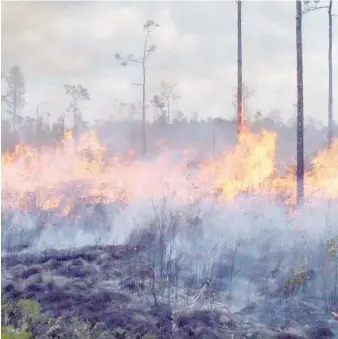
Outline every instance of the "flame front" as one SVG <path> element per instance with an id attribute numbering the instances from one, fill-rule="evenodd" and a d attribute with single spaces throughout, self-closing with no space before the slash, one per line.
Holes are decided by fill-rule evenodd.
<path id="1" fill-rule="evenodd" d="M 245 131 L 239 135 L 238 143 L 232 152 L 223 154 L 218 160 L 207 163 L 201 167 L 201 171 L 207 171 L 211 172 L 211 177 L 214 184 L 220 191 L 221 198 L 231 200 L 237 196 L 239 192 L 257 191 L 262 189 L 267 180 L 269 180 L 275 172 L 275 165 L 274 161 L 276 140 L 276 135 L 265 131 L 260 134 L 255 134 Z"/>
<path id="2" fill-rule="evenodd" d="M 38 151 L 27 145 L 18 145 L 13 153 L 2 154 L 2 205 L 3 209 L 48 210 L 57 210 L 64 215 L 68 215 L 79 200 L 90 204 L 100 202 L 106 204 L 116 202 L 130 203 L 136 199 L 144 197 L 162 197 L 170 194 L 185 202 L 197 195 L 230 202 L 241 193 L 259 193 L 270 199 L 274 199 L 292 205 L 295 201 L 295 177 L 293 172 L 281 177 L 275 159 L 277 135 L 266 130 L 257 135 L 247 130 L 241 134 L 235 149 L 212 161 L 205 161 L 192 170 L 187 168 L 185 161 L 175 162 L 172 158 L 170 151 L 165 151 L 154 160 L 141 161 L 133 157 L 134 152 L 107 158 L 105 149 L 100 143 L 95 131 L 88 131 L 81 136 L 79 141 L 75 144 L 70 131 L 66 131 L 62 142 L 56 147 Z M 338 199 L 338 140 L 336 140 L 331 149 L 322 151 L 312 161 L 312 170 L 305 174 L 305 193 L 307 198 L 318 199 Z"/>

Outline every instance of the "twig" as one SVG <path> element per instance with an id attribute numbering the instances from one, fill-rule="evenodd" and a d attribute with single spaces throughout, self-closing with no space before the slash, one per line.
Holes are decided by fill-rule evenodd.
<path id="1" fill-rule="evenodd" d="M 302 301 L 300 301 L 301 304 L 305 306 L 314 310 L 319 310 L 321 309 L 309 303 Z"/>
<path id="2" fill-rule="evenodd" d="M 201 297 L 202 293 L 204 293 L 207 287 L 206 283 L 205 286 L 204 284 L 200 291 L 196 297 L 191 303 L 191 304 L 194 303 Z"/>
<path id="3" fill-rule="evenodd" d="M 49 334 L 54 330 L 59 327 L 59 324 L 61 320 L 64 317 L 60 316 L 59 319 L 58 317 L 54 325 L 50 327 L 46 333 L 45 333 L 44 337 L 45 337 Z"/>

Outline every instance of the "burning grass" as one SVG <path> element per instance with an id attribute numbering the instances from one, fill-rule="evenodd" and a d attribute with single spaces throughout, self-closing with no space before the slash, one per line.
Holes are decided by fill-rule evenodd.
<path id="1" fill-rule="evenodd" d="M 180 159 L 171 150 L 164 150 L 159 157 L 139 160 L 131 153 L 108 158 L 94 131 L 85 133 L 76 143 L 68 131 L 62 143 L 53 149 L 36 150 L 26 145 L 18 146 L 13 154 L 2 154 L 2 244 L 5 251 L 42 251 L 47 248 L 62 249 L 78 248 L 88 245 L 119 245 L 142 252 L 142 256 L 125 263 L 126 274 L 118 273 L 122 286 L 138 286 L 139 282 L 129 280 L 138 272 L 148 284 L 147 293 L 141 296 L 154 304 L 169 304 L 171 310 L 179 310 L 185 305 L 217 305 L 241 312 L 254 304 L 256 320 L 281 321 L 283 309 L 301 319 L 303 313 L 298 313 L 303 304 L 313 306 L 313 299 L 322 311 L 337 304 L 338 268 L 335 238 L 338 234 L 337 214 L 338 184 L 338 140 L 330 150 L 323 150 L 312 161 L 312 168 L 305 176 L 306 206 L 293 216 L 288 209 L 294 204 L 295 180 L 293 171 L 282 176 L 275 160 L 276 146 L 276 135 L 267 131 L 257 134 L 245 131 L 234 149 L 213 160 L 206 159 L 193 166 L 187 166 L 192 160 L 185 151 Z M 117 273 L 116 260 L 106 260 L 103 253 L 95 269 L 104 261 L 105 266 L 99 269 L 102 274 L 110 270 Z M 85 277 L 89 279 L 96 274 L 92 273 Z M 86 274 L 76 267 L 78 274 Z M 87 255 L 83 249 L 82 257 Z"/>
<path id="2" fill-rule="evenodd" d="M 275 158 L 276 148 L 276 134 L 266 131 L 256 135 L 248 130 L 242 134 L 235 149 L 212 161 L 206 159 L 192 169 L 186 165 L 191 160 L 183 154 L 180 162 L 175 161 L 173 152 L 166 150 L 157 158 L 143 161 L 135 158 L 132 153 L 124 155 L 118 155 L 108 158 L 94 131 L 85 132 L 76 144 L 68 130 L 59 146 L 53 148 L 36 150 L 28 145 L 18 145 L 12 154 L 2 154 L 2 209 L 7 210 L 32 210 L 57 211 L 62 215 L 69 215 L 79 200 L 92 204 L 98 203 L 107 204 L 122 202 L 129 204 L 141 198 L 149 198 L 156 199 L 165 196 L 172 196 L 183 203 L 188 203 L 193 199 L 206 199 L 211 198 L 221 202 L 232 201 L 241 194 L 259 194 L 267 199 L 293 205 L 295 201 L 295 179 L 293 171 L 283 177 L 278 170 L 282 164 L 276 164 Z M 305 192 L 308 202 L 338 198 L 338 139 L 330 150 L 323 150 L 312 161 L 312 170 L 305 175 Z"/>

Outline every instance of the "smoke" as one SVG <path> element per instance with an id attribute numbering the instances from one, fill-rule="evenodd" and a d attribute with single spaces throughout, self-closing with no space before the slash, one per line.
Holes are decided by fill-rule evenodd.
<path id="1" fill-rule="evenodd" d="M 264 192 L 250 192 L 236 198 L 232 203 L 220 203 L 211 194 L 213 182 L 207 182 L 211 177 L 196 177 L 196 166 L 201 162 L 219 158 L 222 154 L 233 149 L 236 141 L 234 123 L 228 121 L 212 120 L 207 122 L 175 123 L 168 125 L 148 125 L 148 159 L 137 159 L 125 166 L 119 165 L 115 159 L 109 166 L 118 165 L 114 168 L 109 168 L 103 175 L 99 172 L 90 176 L 81 174 L 79 183 L 74 182 L 71 176 L 80 175 L 77 167 L 83 163 L 82 159 L 78 160 L 72 171 L 68 171 L 69 163 L 77 157 L 77 152 L 86 152 L 87 148 L 99 153 L 93 157 L 98 164 L 95 168 L 91 161 L 89 171 L 99 171 L 101 162 L 119 154 L 125 154 L 131 150 L 137 153 L 140 128 L 139 122 L 117 122 L 96 128 L 99 142 L 91 137 L 84 139 L 80 151 L 73 146 L 54 151 L 45 150 L 41 170 L 37 171 L 35 176 L 24 178 L 29 181 L 40 180 L 47 188 L 58 184 L 66 186 L 60 191 L 68 198 L 75 200 L 77 194 L 88 194 L 94 194 L 96 188 L 100 193 L 108 187 L 101 187 L 108 184 L 126 191 L 127 195 L 132 188 L 133 198 L 126 201 L 121 197 L 114 197 L 115 202 L 102 205 L 104 220 L 99 223 L 108 225 L 110 237 L 104 236 L 105 241 L 111 243 L 124 243 L 133 229 L 153 218 L 156 211 L 155 205 L 160 204 L 163 199 L 167 201 L 166 209 L 170 209 L 168 205 L 182 214 L 194 213 L 203 219 L 203 225 L 217 239 L 222 229 L 226 229 L 228 235 L 247 234 L 248 238 L 262 229 L 277 229 L 285 231 L 290 227 L 290 219 L 285 207 L 267 201 Z M 62 225 L 49 227 L 60 222 L 59 215 L 44 217 L 47 221 L 43 229 L 39 226 L 39 235 L 38 247 L 65 247 L 92 244 L 100 240 L 87 235 L 82 226 L 85 219 L 87 224 L 94 223 L 86 228 L 95 233 L 106 232 L 106 228 L 96 225 L 95 215 L 91 216 L 93 207 L 89 206 L 84 207 L 79 201 L 78 211 L 73 218 L 62 218 Z M 252 129 L 259 130 L 268 124 L 269 129 L 278 133 L 275 156 L 276 166 L 281 168 L 294 163 L 295 147 L 295 138 L 294 127 L 278 124 L 265 120 L 256 124 Z M 314 235 L 326 231 L 332 219 L 328 214 L 328 208 L 318 201 L 306 211 L 300 213 L 292 222 L 310 215 L 312 216 L 301 222 L 302 226 L 316 222 L 311 228 Z M 2 189 L 4 218 L 7 212 L 4 204 L 7 200 L 4 190 L 18 189 L 26 183 L 19 180 L 26 168 L 25 162 L 19 159 L 15 166 L 3 167 Z M 27 230 L 32 230 L 41 218 L 40 211 L 16 211 L 12 219 L 7 216 L 4 220 L 14 228 L 20 225 Z M 325 140 L 319 137 L 324 132 L 313 125 L 309 125 L 305 132 L 307 156 L 315 154 L 322 148 Z M 98 190 L 93 184 L 94 179 L 102 183 Z M 28 188 L 34 192 L 34 182 L 30 182 Z M 182 164 L 192 168 L 182 170 Z M 237 169 L 223 168 L 224 172 Z M 41 199 L 50 197 L 42 195 Z M 233 165 L 225 162 L 225 166 Z"/>
<path id="2" fill-rule="evenodd" d="M 295 214 L 290 214 L 290 208 L 279 199 L 269 197 L 264 187 L 245 184 L 245 180 L 274 180 L 269 176 L 271 163 L 269 144 L 264 144 L 261 138 L 248 139 L 249 143 L 234 151 L 236 137 L 231 123 L 227 122 L 215 127 L 215 122 L 164 125 L 161 129 L 152 126 L 148 134 L 149 154 L 146 158 L 136 157 L 129 161 L 116 155 L 128 153 L 138 138 L 139 124 L 122 124 L 111 130 L 107 126 L 97 129 L 100 145 L 95 138 L 84 138 L 77 150 L 74 145 L 57 150 L 44 150 L 41 157 L 35 158 L 45 165 L 32 177 L 21 176 L 27 169 L 25 161 L 20 160 L 3 169 L 2 255 L 14 252 L 42 252 L 47 249 L 68 249 L 81 248 L 90 245 L 122 245 L 139 243 L 141 238 L 153 261 L 154 267 L 160 270 L 164 262 L 179 262 L 182 281 L 188 281 L 192 277 L 202 285 L 211 280 L 215 289 L 227 291 L 218 295 L 217 301 L 227 305 L 235 312 L 252 303 L 264 303 L 261 291 L 272 294 L 276 293 L 290 273 L 305 270 L 316 272 L 316 283 L 311 287 L 313 295 L 328 301 L 334 295 L 336 260 L 328 254 L 328 241 L 338 235 L 338 200 L 314 197 L 308 200 L 306 205 Z M 32 195 L 42 189 L 33 180 L 51 188 L 56 187 L 52 196 L 45 195 L 40 207 L 20 209 L 19 201 L 5 195 L 3 188 L 21 190 L 28 182 Z M 276 167 L 281 161 L 287 165 L 295 153 L 292 127 L 275 126 L 278 131 L 276 150 Z M 214 177 L 209 175 L 200 175 L 199 163 L 215 166 L 218 179 L 224 178 L 226 185 L 234 184 L 235 194 L 228 199 L 222 199 L 213 191 Z M 307 149 L 307 155 L 317 153 L 322 146 L 324 140 L 315 138 L 323 132 L 309 129 L 308 139 L 312 141 Z M 256 169 L 237 167 L 235 165 L 250 166 L 252 157 L 257 155 L 262 164 L 260 173 L 268 172 L 267 176 L 254 175 Z M 72 202 L 66 213 L 60 213 L 66 207 L 54 199 L 61 194 L 65 202 Z M 77 153 L 88 153 L 89 149 L 93 154 L 85 161 Z M 278 268 L 279 279 L 270 277 L 270 273 Z M 107 200 L 94 199 L 95 194 L 102 194 Z M 229 154 L 221 161 L 217 160 L 226 150 Z M 104 168 L 105 157 L 114 159 Z M 263 144 L 267 147 L 268 152 L 253 152 L 262 149 Z M 147 234 L 155 234 L 155 243 Z M 113 188 L 115 197 L 109 192 Z M 216 138 L 211 137 L 216 130 Z"/>
<path id="3" fill-rule="evenodd" d="M 324 203 L 315 207 L 306 207 L 291 219 L 285 207 L 268 203 L 261 197 L 247 195 L 238 198 L 230 204 L 207 200 L 188 205 L 172 198 L 152 199 L 138 199 L 126 206 L 104 205 L 102 211 L 104 217 L 93 217 L 94 213 L 92 208 L 79 211 L 80 218 L 73 220 L 66 217 L 50 216 L 48 224 L 42 229 L 38 229 L 39 217 L 32 213 L 14 213 L 10 227 L 3 219 L 2 236 L 2 245 L 3 255 L 19 249 L 24 252 L 41 252 L 47 249 L 71 249 L 94 245 L 123 245 L 129 243 L 136 232 L 142 233 L 151 228 L 156 232 L 164 232 L 165 238 L 166 259 L 179 261 L 183 271 L 182 277 L 187 280 L 192 274 L 197 280 L 202 282 L 215 276 L 224 265 L 228 271 L 234 265 L 234 270 L 231 285 L 231 302 L 223 295 L 218 296 L 218 302 L 225 303 L 234 311 L 238 311 L 253 302 L 259 302 L 262 297 L 259 292 L 263 285 L 268 285 L 270 280 L 262 281 L 261 277 L 268 276 L 281 261 L 280 273 L 282 277 L 290 272 L 302 269 L 314 269 L 318 275 L 316 286 L 313 293 L 318 296 L 331 296 L 334 290 L 334 261 L 329 261 L 327 245 L 329 240 L 338 235 L 338 203 L 334 201 L 330 204 Z M 178 216 L 176 228 L 172 225 L 173 215 Z M 277 288 L 276 282 L 270 282 L 271 291 Z M 325 277 L 329 283 L 324 284 L 321 277 Z M 228 275 L 226 281 L 228 290 L 230 284 Z"/>

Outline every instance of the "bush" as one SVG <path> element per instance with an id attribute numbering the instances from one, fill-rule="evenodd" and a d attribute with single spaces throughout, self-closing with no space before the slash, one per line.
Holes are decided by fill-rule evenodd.
<path id="1" fill-rule="evenodd" d="M 1 331 L 1 338 L 22 339 L 27 339 L 31 338 L 31 333 L 27 330 L 31 325 L 39 320 L 40 316 L 40 305 L 36 302 L 31 300 L 25 299 L 21 299 L 17 301 L 17 303 L 8 302 L 5 297 L 2 297 L 2 302 L 1 306 L 2 314 L 2 323 L 3 325 Z"/>

